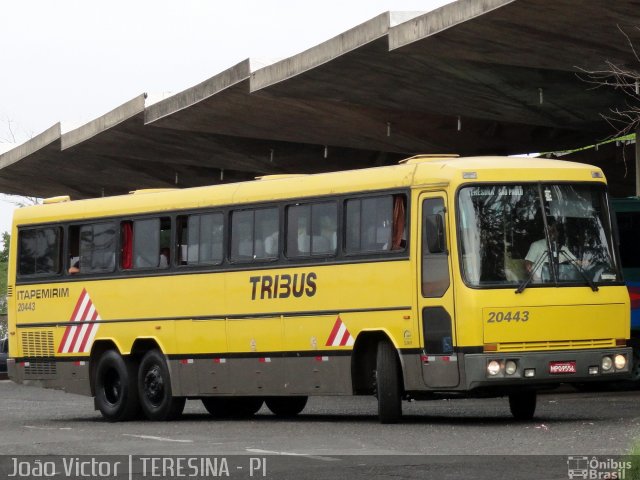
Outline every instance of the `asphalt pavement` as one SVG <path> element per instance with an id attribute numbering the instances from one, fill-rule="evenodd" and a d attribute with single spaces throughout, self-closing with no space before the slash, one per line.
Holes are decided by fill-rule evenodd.
<path id="1" fill-rule="evenodd" d="M 571 391 L 539 395 L 536 417 L 528 422 L 513 421 L 505 398 L 450 400 L 404 403 L 404 422 L 396 425 L 382 425 L 377 422 L 375 398 L 365 397 L 312 397 L 303 413 L 294 419 L 278 419 L 264 407 L 249 420 L 219 420 L 211 418 L 198 400 L 189 401 L 181 419 L 171 422 L 137 421 L 113 424 L 104 421 L 94 409 L 92 398 L 20 385 L 0 380 L 0 452 L 3 456 L 0 473 L 6 472 L 11 460 L 28 454 L 32 460 L 48 455 L 81 456 L 122 456 L 141 465 L 136 474 L 141 474 L 142 457 L 182 456 L 187 457 L 201 455 L 220 460 L 224 458 L 236 469 L 228 476 L 242 479 L 238 472 L 248 475 L 249 462 L 269 458 L 265 478 L 474 478 L 568 478 L 568 466 L 577 458 L 619 459 L 640 442 L 640 391 L 600 392 L 579 393 Z M 177 469 L 163 475 L 178 478 Z"/>

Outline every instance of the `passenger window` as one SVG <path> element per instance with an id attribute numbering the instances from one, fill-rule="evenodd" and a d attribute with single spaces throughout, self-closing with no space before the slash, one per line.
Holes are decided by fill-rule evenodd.
<path id="1" fill-rule="evenodd" d="M 62 236 L 61 229 L 57 227 L 40 228 L 20 230 L 18 237 L 19 239 L 19 275 L 23 276 L 34 275 L 52 275 L 59 274 L 61 270 L 61 244 Z"/>
<path id="2" fill-rule="evenodd" d="M 237 211 L 232 213 L 231 224 L 231 261 L 246 262 L 277 259 L 279 252 L 279 215 L 277 207 L 253 210 Z"/>
<path id="3" fill-rule="evenodd" d="M 336 253 L 337 243 L 337 205 L 333 202 L 324 202 L 322 203 L 290 206 L 287 210 L 287 256 L 291 258 L 318 255 L 330 255 Z"/>
<path id="4" fill-rule="evenodd" d="M 370 253 L 397 250 L 403 250 L 406 245 L 406 197 L 402 195 L 385 195 L 385 196 L 348 200 L 346 204 L 346 253 Z"/>
<path id="5" fill-rule="evenodd" d="M 171 219 L 167 217 L 122 222 L 121 226 L 122 244 L 121 265 L 123 269 L 168 268 L 171 263 Z"/>
<path id="6" fill-rule="evenodd" d="M 179 233 L 179 249 L 180 263 L 184 265 L 217 265 L 223 262 L 224 216 L 221 212 L 211 214 L 193 215 L 178 217 Z"/>
<path id="7" fill-rule="evenodd" d="M 115 222 L 100 223 L 77 226 L 70 226 L 69 231 L 69 262 L 67 269 L 68 274 L 89 273 L 107 273 L 115 271 L 115 263 L 117 239 L 117 227 Z"/>

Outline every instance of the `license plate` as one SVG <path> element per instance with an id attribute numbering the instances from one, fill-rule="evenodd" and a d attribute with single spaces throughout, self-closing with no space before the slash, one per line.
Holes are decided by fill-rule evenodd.
<path id="1" fill-rule="evenodd" d="M 549 367 L 549 374 L 568 374 L 577 372 L 576 365 L 576 361 L 566 361 L 564 362 L 550 362 Z"/>

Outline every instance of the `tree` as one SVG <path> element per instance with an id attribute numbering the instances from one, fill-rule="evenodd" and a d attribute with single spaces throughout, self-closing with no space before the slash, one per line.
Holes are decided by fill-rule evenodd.
<path id="1" fill-rule="evenodd" d="M 635 60 L 635 67 L 615 63 L 609 60 L 605 60 L 605 69 L 592 71 L 581 69 L 586 76 L 578 76 L 583 80 L 597 88 L 613 88 L 623 93 L 626 97 L 625 105 L 621 107 L 612 107 L 608 113 L 600 114 L 617 132 L 610 137 L 615 138 L 636 132 L 640 125 L 640 57 L 629 35 L 618 25 L 619 30 L 625 38 Z M 640 32 L 640 27 L 635 27 L 636 31 Z"/>
<path id="2" fill-rule="evenodd" d="M 0 250 L 0 263 L 6 263 L 8 262 L 9 254 L 10 234 L 7 232 L 3 232 L 1 236 L 2 246 Z"/>
<path id="3" fill-rule="evenodd" d="M 7 311 L 7 300 L 6 296 L 7 284 L 7 277 L 8 255 L 9 250 L 10 236 L 8 232 L 2 232 L 2 240 L 3 244 L 0 250 L 0 315 L 6 315 Z M 0 338 L 2 338 L 2 325 L 0 322 Z"/>

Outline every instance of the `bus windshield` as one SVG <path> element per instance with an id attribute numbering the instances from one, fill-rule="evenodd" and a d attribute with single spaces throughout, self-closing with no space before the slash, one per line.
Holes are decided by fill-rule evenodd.
<path id="1" fill-rule="evenodd" d="M 595 289 L 596 285 L 621 281 L 621 276 L 614 253 L 611 229 L 604 186 L 587 184 L 555 184 L 532 183 L 528 184 L 487 184 L 460 188 L 458 203 L 458 213 L 462 271 L 466 284 L 475 287 L 518 287 L 558 285 L 588 285 Z"/>

